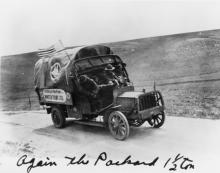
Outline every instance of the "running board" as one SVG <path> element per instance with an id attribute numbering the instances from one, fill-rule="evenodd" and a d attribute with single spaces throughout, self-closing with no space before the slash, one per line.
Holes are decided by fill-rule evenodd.
<path id="1" fill-rule="evenodd" d="M 89 121 L 77 120 L 73 121 L 78 124 L 86 125 L 93 126 L 101 127 L 105 127 L 105 124 L 103 122 Z"/>

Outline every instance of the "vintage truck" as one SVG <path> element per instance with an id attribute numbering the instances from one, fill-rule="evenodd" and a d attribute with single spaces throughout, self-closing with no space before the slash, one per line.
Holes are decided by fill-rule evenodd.
<path id="1" fill-rule="evenodd" d="M 39 99 L 40 104 L 46 108 L 48 114 L 51 114 L 53 123 L 56 128 L 61 128 L 65 126 L 65 122 L 67 118 L 73 118 L 75 122 L 86 125 L 100 126 L 109 128 L 110 132 L 116 140 L 124 140 L 129 136 L 130 130 L 130 126 L 140 127 L 146 120 L 152 127 L 157 128 L 161 127 L 164 123 L 165 119 L 165 108 L 163 98 L 160 92 L 155 89 L 149 92 L 141 91 L 135 91 L 134 86 L 130 80 L 126 69 L 126 65 L 119 56 L 115 55 L 109 47 L 101 45 L 97 45 L 93 46 L 88 46 L 71 48 L 58 52 L 51 57 L 40 58 L 35 65 L 35 86 Z M 106 67 L 110 64 L 112 68 L 111 71 L 117 79 L 117 84 L 110 85 L 102 88 L 98 91 L 98 96 L 94 97 L 94 100 L 81 92 L 79 88 L 80 86 L 79 79 L 81 75 L 86 75 L 98 84 L 98 86 L 102 84 Z M 99 103 L 97 107 L 93 102 Z"/>

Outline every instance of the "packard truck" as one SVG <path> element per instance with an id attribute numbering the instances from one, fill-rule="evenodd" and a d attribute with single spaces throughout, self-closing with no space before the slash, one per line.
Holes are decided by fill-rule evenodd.
<path id="1" fill-rule="evenodd" d="M 165 118 L 165 109 L 163 97 L 159 91 L 155 89 L 151 91 L 147 92 L 145 90 L 139 91 L 135 91 L 133 83 L 130 80 L 126 69 L 126 65 L 119 56 L 115 55 L 109 47 L 101 45 L 97 45 L 93 46 L 86 46 L 66 49 L 57 53 L 50 57 L 46 57 L 39 59 L 35 65 L 35 86 L 39 99 L 40 104 L 46 108 L 47 113 L 51 115 L 53 123 L 56 128 L 63 128 L 65 125 L 66 119 L 71 118 L 78 123 L 86 125 L 102 126 L 108 128 L 113 137 L 118 140 L 125 140 L 129 135 L 131 126 L 139 127 L 147 121 L 153 128 L 159 128 L 164 124 Z M 100 88 L 94 97 L 84 94 L 80 89 L 80 76 L 85 75 L 95 82 L 98 86 L 103 85 L 105 76 L 104 74 L 107 66 L 112 66 L 111 72 L 115 77 L 114 81 L 110 81 L 112 85 Z"/>

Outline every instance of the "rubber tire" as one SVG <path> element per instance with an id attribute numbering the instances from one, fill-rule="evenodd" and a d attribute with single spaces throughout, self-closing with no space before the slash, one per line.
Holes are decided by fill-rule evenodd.
<path id="1" fill-rule="evenodd" d="M 158 115 L 162 115 L 162 117 L 161 122 L 155 125 L 152 121 L 154 118 L 152 118 L 149 120 L 148 121 L 149 124 L 154 128 L 159 128 L 164 124 L 165 120 L 165 114 L 166 113 L 162 112 L 159 114 L 155 116 L 154 115 L 155 119 L 159 116 Z"/>
<path id="2" fill-rule="evenodd" d="M 51 112 L 51 116 L 53 123 L 56 128 L 63 128 L 65 125 L 66 120 L 65 118 L 65 114 L 62 108 L 60 107 L 52 107 Z M 55 119 L 56 117 L 57 119 L 57 120 Z"/>
<path id="3" fill-rule="evenodd" d="M 128 121 L 126 117 L 122 112 L 118 111 L 114 111 L 112 112 L 111 112 L 108 118 L 108 127 L 110 131 L 110 132 L 115 139 L 120 140 L 121 140 L 121 141 L 126 139 L 127 138 L 128 138 L 130 131 L 130 129 Z M 125 127 L 125 134 L 122 136 L 120 136 L 116 135 L 111 125 L 111 121 L 114 115 L 118 116 L 122 120 Z"/>

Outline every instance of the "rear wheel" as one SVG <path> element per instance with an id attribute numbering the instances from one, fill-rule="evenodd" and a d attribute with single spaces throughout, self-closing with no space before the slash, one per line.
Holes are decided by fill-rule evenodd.
<path id="1" fill-rule="evenodd" d="M 152 118 L 148 120 L 148 122 L 151 126 L 155 128 L 159 128 L 163 125 L 165 120 L 165 116 L 164 112 L 162 112 L 158 114 L 153 116 Z"/>
<path id="2" fill-rule="evenodd" d="M 56 106 L 58 107 L 52 107 L 51 112 L 51 116 L 53 123 L 56 128 L 63 128 L 65 125 L 65 114 L 64 110 L 60 107 Z"/>
<path id="3" fill-rule="evenodd" d="M 108 120 L 108 126 L 111 133 L 115 139 L 120 140 L 124 140 L 128 137 L 130 132 L 129 125 L 127 119 L 123 113 L 119 111 L 114 111 L 110 113 Z"/>

